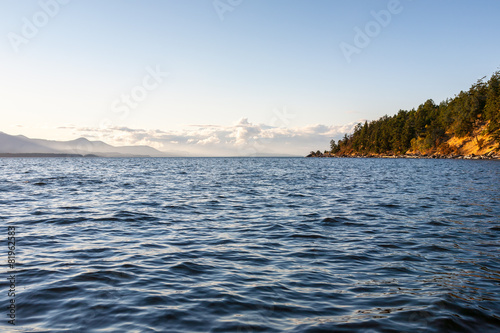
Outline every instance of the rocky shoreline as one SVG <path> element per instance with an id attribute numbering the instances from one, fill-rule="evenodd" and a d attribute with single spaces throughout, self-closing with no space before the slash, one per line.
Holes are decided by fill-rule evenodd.
<path id="1" fill-rule="evenodd" d="M 468 155 L 456 155 L 452 154 L 448 155 L 438 154 L 440 153 L 429 154 L 409 153 L 402 155 L 369 154 L 344 154 L 338 155 L 329 153 L 311 154 L 307 155 L 306 158 L 397 158 L 420 159 L 455 159 L 478 160 L 500 160 L 500 153 L 491 152 L 481 155 L 470 154 Z"/>

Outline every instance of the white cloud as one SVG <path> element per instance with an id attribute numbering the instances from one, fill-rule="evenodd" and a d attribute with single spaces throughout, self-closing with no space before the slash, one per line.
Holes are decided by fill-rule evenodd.
<path id="1" fill-rule="evenodd" d="M 312 150 L 323 150 L 328 149 L 330 139 L 340 139 L 343 134 L 352 132 L 355 122 L 341 126 L 313 125 L 291 128 L 276 127 L 263 124 L 252 124 L 247 118 L 243 118 L 235 124 L 231 126 L 203 125 L 192 125 L 182 130 L 171 131 L 133 129 L 125 127 L 90 128 L 74 128 L 75 134 L 95 140 L 101 140 L 113 145 L 148 145 L 165 152 L 181 152 L 187 155 L 198 156 L 238 156 L 291 155 L 304 156 Z"/>

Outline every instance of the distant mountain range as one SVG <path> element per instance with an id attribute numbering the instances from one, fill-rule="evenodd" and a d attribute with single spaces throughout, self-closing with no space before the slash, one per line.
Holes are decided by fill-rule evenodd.
<path id="1" fill-rule="evenodd" d="M 177 155 L 165 153 L 148 146 L 122 146 L 116 147 L 105 143 L 101 141 L 91 141 L 84 138 L 68 141 L 57 141 L 38 139 L 33 139 L 20 135 L 15 136 L 0 132 L 0 156 L 80 156 L 119 157 L 171 157 Z"/>

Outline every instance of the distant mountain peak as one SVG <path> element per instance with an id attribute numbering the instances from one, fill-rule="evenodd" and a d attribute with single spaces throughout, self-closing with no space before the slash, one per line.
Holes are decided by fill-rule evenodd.
<path id="1" fill-rule="evenodd" d="M 89 155 L 95 155 L 103 157 L 160 157 L 177 156 L 173 154 L 168 154 L 146 145 L 116 147 L 101 141 L 91 141 L 86 138 L 82 137 L 69 141 L 62 141 L 38 139 L 32 139 L 22 135 L 15 136 L 0 132 L 0 153 L 9 154 L 66 154 Z"/>
<path id="2" fill-rule="evenodd" d="M 79 142 L 89 142 L 91 141 L 86 138 L 82 137 L 79 138 L 72 141 Z"/>

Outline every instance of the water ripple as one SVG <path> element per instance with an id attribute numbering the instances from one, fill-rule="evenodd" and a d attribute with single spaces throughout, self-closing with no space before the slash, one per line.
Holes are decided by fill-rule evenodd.
<path id="1" fill-rule="evenodd" d="M 35 159 L 2 159 L 0 178 L 0 216 L 3 224 L 14 225 L 17 231 L 18 331 L 43 332 L 283 332 L 387 332 L 500 331 L 500 268 L 498 232 L 500 228 L 500 164 L 492 161 L 349 159 L 228 158 L 170 159 Z M 2 296 L 7 294 L 7 280 L 0 284 Z"/>

